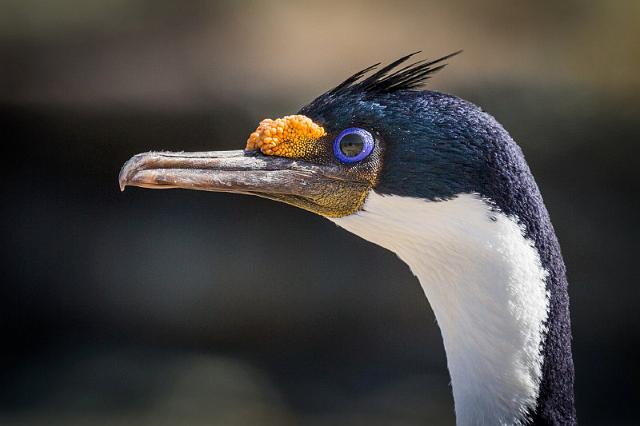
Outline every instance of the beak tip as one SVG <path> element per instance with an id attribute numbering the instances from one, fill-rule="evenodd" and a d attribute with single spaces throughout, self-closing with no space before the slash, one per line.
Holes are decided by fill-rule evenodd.
<path id="1" fill-rule="evenodd" d="M 125 189 L 127 185 L 128 181 L 127 177 L 125 173 L 122 173 L 125 171 L 123 167 L 123 169 L 118 176 L 118 184 L 121 192 L 123 192 Z"/>
<path id="2" fill-rule="evenodd" d="M 133 182 L 135 186 L 135 178 L 138 172 L 145 169 L 148 162 L 151 166 L 158 158 L 151 152 L 145 153 L 137 154 L 128 159 L 123 165 L 118 176 L 118 182 L 121 193 L 122 191 L 123 193 L 127 186 L 132 186 Z"/>
<path id="3" fill-rule="evenodd" d="M 122 167 L 118 177 L 118 181 L 119 187 L 121 192 L 124 192 L 130 181 L 131 176 L 135 173 L 135 161 L 133 156 L 132 159 L 128 160 Z"/>

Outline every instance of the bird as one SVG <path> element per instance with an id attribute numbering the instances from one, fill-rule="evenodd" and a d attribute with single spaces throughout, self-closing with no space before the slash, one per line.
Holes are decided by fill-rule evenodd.
<path id="1" fill-rule="evenodd" d="M 566 270 L 558 241 L 540 192 L 520 147 L 497 120 L 479 107 L 456 96 L 424 89 L 425 83 L 460 51 L 431 60 L 416 60 L 417 51 L 383 66 L 379 63 L 359 71 L 301 108 L 295 115 L 263 120 L 248 138 L 244 149 L 228 151 L 188 152 L 152 151 L 135 155 L 124 164 L 118 177 L 121 191 L 127 186 L 157 189 L 177 188 L 252 195 L 289 204 L 322 216 L 350 232 L 395 253 L 407 265 L 418 280 L 433 311 L 443 339 L 457 425 L 571 425 L 577 423 L 574 399 L 574 372 Z"/>

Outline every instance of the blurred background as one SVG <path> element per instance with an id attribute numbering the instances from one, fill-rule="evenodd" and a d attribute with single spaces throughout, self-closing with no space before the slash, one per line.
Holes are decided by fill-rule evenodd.
<path id="1" fill-rule="evenodd" d="M 637 421 L 640 342 L 638 251 L 640 8 L 639 1 L 397 1 L 372 5 L 368 2 L 101 0 L 1 0 L 0 5 L 0 125 L 3 149 L 1 318 L 4 347 L 0 367 L 0 423 L 4 425 L 250 425 L 453 425 L 453 405 L 440 334 L 425 297 L 406 266 L 389 252 L 358 239 L 318 216 L 261 199 L 199 192 L 119 190 L 116 181 L 120 166 L 133 154 L 151 149 L 184 150 L 239 149 L 262 118 L 287 115 L 359 69 L 420 49 L 429 59 L 461 48 L 466 51 L 429 82 L 429 89 L 453 93 L 483 106 L 507 128 L 523 148 L 544 195 L 563 248 L 570 284 L 578 417 L 584 425 L 631 425 Z"/>

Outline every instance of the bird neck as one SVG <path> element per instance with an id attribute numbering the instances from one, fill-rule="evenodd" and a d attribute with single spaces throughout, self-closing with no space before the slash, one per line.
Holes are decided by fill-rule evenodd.
<path id="1" fill-rule="evenodd" d="M 523 228 L 512 218 L 495 211 L 481 198 L 472 194 L 462 194 L 451 200 L 434 202 L 416 198 L 377 194 L 373 190 L 369 195 L 362 211 L 350 216 L 333 220 L 336 224 L 368 240 L 395 252 L 410 268 L 417 277 L 433 310 L 442 333 L 452 385 L 458 425 L 485 424 L 526 424 L 528 414 L 536 411 L 543 377 L 543 346 L 549 323 L 549 296 L 545 284 L 548 274 L 533 243 L 525 237 Z"/>

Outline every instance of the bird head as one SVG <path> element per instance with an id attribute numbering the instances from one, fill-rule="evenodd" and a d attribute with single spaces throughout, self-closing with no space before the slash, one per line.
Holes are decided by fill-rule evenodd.
<path id="1" fill-rule="evenodd" d="M 500 124 L 478 107 L 455 96 L 423 90 L 419 87 L 455 53 L 435 60 L 408 63 L 411 54 L 377 70 L 375 65 L 360 71 L 306 105 L 296 115 L 263 120 L 249 137 L 244 150 L 188 153 L 152 152 L 135 155 L 123 167 L 119 176 L 121 190 L 127 185 L 158 189 L 179 188 L 254 195 L 294 205 L 330 219 L 343 228 L 395 252 L 416 274 L 431 304 L 443 334 L 459 424 L 472 424 L 479 418 L 490 424 L 526 424 L 531 413 L 533 419 L 557 419 L 550 423 L 572 424 L 574 419 L 568 304 L 564 267 L 555 235 L 539 192 L 520 149 Z"/>
<path id="2" fill-rule="evenodd" d="M 130 186 L 158 189 L 176 188 L 249 194 L 287 203 L 330 218 L 338 218 L 354 214 L 362 208 L 369 192 L 373 189 L 382 193 L 418 196 L 433 200 L 449 198 L 461 192 L 479 192 L 477 174 L 483 167 L 484 155 L 477 134 L 494 130 L 495 124 L 488 116 L 484 117 L 478 108 L 456 97 L 439 93 L 416 90 L 430 77 L 445 66 L 444 61 L 460 52 L 456 52 L 432 61 L 419 61 L 404 65 L 414 54 L 407 55 L 376 71 L 377 64 L 358 72 L 302 108 L 297 114 L 276 119 L 264 119 L 249 137 L 244 150 L 184 153 L 180 152 L 149 152 L 136 155 L 123 166 L 119 178 L 121 189 Z M 478 121 L 490 123 L 488 128 L 478 128 Z"/>

